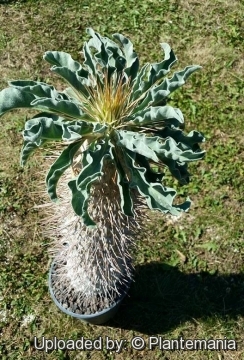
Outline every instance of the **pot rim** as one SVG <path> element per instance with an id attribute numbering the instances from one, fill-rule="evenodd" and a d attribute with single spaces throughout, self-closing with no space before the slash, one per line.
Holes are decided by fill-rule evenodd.
<path id="1" fill-rule="evenodd" d="M 56 298 L 53 291 L 51 283 L 51 278 L 54 271 L 53 268 L 55 264 L 55 258 L 52 262 L 49 272 L 48 281 L 48 285 L 50 294 L 52 299 L 58 308 L 66 314 L 76 318 L 81 319 L 85 321 L 88 320 L 88 321 L 98 317 L 106 314 L 113 310 L 116 311 L 117 307 L 118 308 L 122 301 L 128 293 L 132 280 L 129 281 L 125 289 L 121 295 L 118 300 L 109 307 L 100 311 L 95 312 L 97 313 L 87 314 L 78 314 L 68 310 L 64 308 L 61 304 Z"/>

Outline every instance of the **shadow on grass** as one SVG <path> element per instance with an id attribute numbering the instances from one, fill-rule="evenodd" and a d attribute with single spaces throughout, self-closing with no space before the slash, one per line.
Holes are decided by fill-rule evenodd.
<path id="1" fill-rule="evenodd" d="M 24 3 L 28 0 L 0 0 L 0 5 L 7 5 L 19 3 Z"/>
<path id="2" fill-rule="evenodd" d="M 194 319 L 201 319 L 209 317 L 216 316 L 223 318 L 234 318 L 238 315 L 244 315 L 244 274 L 216 275 L 211 275 L 207 272 L 203 272 L 194 274 L 185 274 L 173 267 L 165 264 L 152 263 L 147 265 L 137 266 L 135 280 L 130 290 L 129 295 L 124 301 L 117 315 L 109 322 L 104 326 L 118 327 L 129 330 L 133 330 L 150 335 L 166 332 L 177 327 L 181 323 Z"/>

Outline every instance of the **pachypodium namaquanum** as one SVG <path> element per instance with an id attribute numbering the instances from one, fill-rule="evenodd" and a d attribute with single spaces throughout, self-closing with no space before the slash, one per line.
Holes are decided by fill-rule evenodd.
<path id="1" fill-rule="evenodd" d="M 166 77 L 177 59 L 169 45 L 161 42 L 161 47 L 164 52 L 164 59 L 157 63 L 147 63 L 140 68 L 138 57 L 130 40 L 121 34 L 115 33 L 112 40 L 88 28 L 89 40 L 84 44 L 82 53 L 83 63 L 76 62 L 68 53 L 57 51 L 46 51 L 43 59 L 52 65 L 51 71 L 60 76 L 69 86 L 60 92 L 53 86 L 43 82 L 25 80 L 9 81 L 9 87 L 0 92 L 0 115 L 10 110 L 18 108 L 29 108 L 39 111 L 34 117 L 26 121 L 23 133 L 24 142 L 21 153 L 21 162 L 23 166 L 32 152 L 50 142 L 61 142 L 64 146 L 59 155 L 51 165 L 46 178 L 47 192 L 53 202 L 62 197 L 68 207 L 67 197 L 75 219 L 67 224 L 66 235 L 61 231 L 55 230 L 59 237 L 56 254 L 61 265 L 65 261 L 71 284 L 70 289 L 77 288 L 83 298 L 103 289 L 105 299 L 111 293 L 111 288 L 117 290 L 116 283 L 123 278 L 128 280 L 130 252 L 128 247 L 134 234 L 135 216 L 139 214 L 138 198 L 142 199 L 149 208 L 174 215 L 189 209 L 191 203 L 189 197 L 182 204 L 173 204 L 177 192 L 163 182 L 166 168 L 183 185 L 189 183 L 188 163 L 203 158 L 205 153 L 198 145 L 204 141 L 204 135 L 197 131 L 184 133 L 184 118 L 180 109 L 170 106 L 167 100 L 172 92 L 184 85 L 189 76 L 201 67 L 193 65 L 173 73 L 172 77 Z M 61 206 L 59 212 L 59 225 L 65 221 L 67 209 Z M 71 169 L 71 178 L 63 184 L 60 178 Z M 58 183 L 62 183 L 60 197 L 57 190 Z M 84 276 L 77 274 L 79 265 Z M 79 235 L 74 230 L 79 222 Z M 86 286 L 81 289 L 80 278 Z M 60 264 L 60 274 L 64 275 Z"/>

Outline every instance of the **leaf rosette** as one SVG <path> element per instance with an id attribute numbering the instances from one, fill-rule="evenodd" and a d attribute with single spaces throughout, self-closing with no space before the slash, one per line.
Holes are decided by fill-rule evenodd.
<path id="1" fill-rule="evenodd" d="M 133 200 L 130 192 L 135 189 L 144 197 L 149 208 L 176 215 L 189 209 L 190 205 L 189 197 L 183 204 L 172 204 L 176 195 L 175 190 L 164 185 L 164 174 L 161 170 L 167 167 L 173 176 L 182 184 L 189 183 L 188 162 L 203 159 L 205 152 L 200 149 L 199 144 L 205 141 L 203 135 L 197 131 L 192 131 L 188 134 L 184 134 L 184 118 L 181 110 L 166 104 L 170 94 L 183 85 L 191 74 L 201 67 L 193 65 L 174 73 L 171 78 L 166 77 L 177 60 L 170 46 L 165 43 L 161 44 L 165 59 L 158 63 L 146 64 L 140 68 L 138 57 L 130 40 L 121 34 L 113 34 L 114 41 L 95 32 L 89 27 L 90 40 L 85 42 L 82 53 L 85 61 L 81 64 L 74 60 L 67 52 L 47 51 L 43 58 L 52 65 L 51 70 L 62 78 L 69 86 L 62 91 L 58 91 L 52 86 L 42 82 L 21 80 L 9 82 L 9 87 L 0 92 L 0 115 L 15 108 L 28 108 L 40 111 L 37 115 L 26 121 L 23 133 L 24 142 L 21 153 L 21 164 L 24 165 L 33 151 L 44 144 L 51 141 L 63 142 L 66 146 L 57 159 L 51 166 L 46 178 L 47 190 L 52 201 L 57 201 L 57 183 L 66 170 L 71 167 L 82 145 L 86 142 L 86 147 L 82 154 L 79 174 L 69 181 L 68 185 L 72 193 L 72 205 L 76 214 L 82 217 L 85 225 L 94 226 L 95 224 L 88 212 L 88 203 L 92 185 L 103 175 L 105 162 L 109 160 L 114 167 L 121 200 L 121 209 L 126 216 L 133 216 Z M 156 172 L 153 167 L 155 164 L 160 171 Z"/>

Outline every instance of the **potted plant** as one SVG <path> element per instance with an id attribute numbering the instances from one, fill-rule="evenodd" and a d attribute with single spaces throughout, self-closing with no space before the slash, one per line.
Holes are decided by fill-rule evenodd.
<path id="1" fill-rule="evenodd" d="M 51 295 L 56 304 L 65 312 L 93 323 L 101 323 L 107 321 L 117 309 L 121 300 L 127 292 L 133 275 L 131 248 L 143 218 L 145 205 L 154 210 L 175 215 L 188 210 L 191 204 L 188 197 L 182 205 L 173 203 L 177 191 L 164 184 L 164 170 L 168 171 L 182 184 L 189 183 L 188 162 L 203 159 L 204 153 L 198 145 L 204 141 L 204 136 L 199 131 L 192 131 L 188 134 L 183 133 L 184 119 L 180 110 L 167 104 L 170 94 L 185 83 L 188 77 L 201 67 L 188 65 L 184 70 L 175 72 L 171 78 L 166 77 L 177 60 L 170 46 L 165 43 L 160 44 L 165 54 L 163 60 L 158 63 L 146 64 L 140 68 L 138 57 L 130 40 L 121 34 L 113 34 L 114 41 L 95 32 L 90 27 L 87 31 L 91 38 L 84 45 L 82 54 L 84 58 L 82 65 L 65 52 L 47 51 L 43 58 L 52 65 L 51 71 L 63 78 L 69 86 L 61 91 L 46 83 L 26 80 L 10 81 L 8 87 L 0 92 L 0 115 L 15 108 L 30 108 L 40 111 L 32 118 L 26 121 L 23 133 L 24 142 L 21 154 L 21 164 L 24 165 L 30 155 L 34 150 L 51 142 L 58 142 L 63 148 L 51 166 L 46 177 L 47 191 L 51 200 L 59 203 L 53 209 L 53 216 L 49 220 L 49 235 L 54 237 L 52 249 L 54 258 L 49 277 L 49 286 Z"/>

